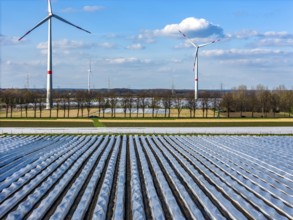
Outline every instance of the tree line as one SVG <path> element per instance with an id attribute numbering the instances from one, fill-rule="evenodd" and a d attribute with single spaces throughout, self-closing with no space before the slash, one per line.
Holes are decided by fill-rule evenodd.
<path id="1" fill-rule="evenodd" d="M 89 92 L 86 90 L 54 90 L 53 97 L 54 108 L 50 110 L 46 117 L 53 117 L 52 111 L 56 112 L 54 117 L 60 118 L 77 117 L 88 117 L 92 116 L 103 117 L 117 117 L 117 109 L 122 109 L 123 117 L 158 117 L 157 111 L 159 108 L 163 113 L 159 117 L 171 117 L 171 111 L 176 112 L 175 117 L 182 117 L 182 110 L 188 110 L 188 117 L 193 118 L 197 116 L 196 112 L 200 112 L 201 117 L 217 117 L 221 116 L 228 117 L 291 117 L 293 106 L 293 91 L 281 86 L 271 90 L 262 85 L 258 85 L 256 89 L 250 90 L 243 84 L 228 91 L 200 91 L 198 100 L 194 100 L 194 92 L 189 90 L 123 90 L 123 92 L 115 90 L 93 90 Z M 2 89 L 0 92 L 0 107 L 2 117 L 7 118 L 13 117 L 16 111 L 20 118 L 28 118 L 28 110 L 33 111 L 33 118 L 44 117 L 43 113 L 45 109 L 46 94 L 45 90 L 13 89 Z M 73 115 L 69 112 L 75 110 Z M 93 108 L 97 111 L 92 113 Z M 145 113 L 148 109 L 148 114 Z"/>

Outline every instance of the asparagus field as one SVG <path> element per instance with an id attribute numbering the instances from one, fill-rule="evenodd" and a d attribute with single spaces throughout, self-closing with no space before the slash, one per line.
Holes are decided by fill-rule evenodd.
<path id="1" fill-rule="evenodd" d="M 151 135 L 55 135 L 51 136 L 39 135 L 8 135 L 0 137 L 0 219 L 141 219 L 293 219 L 293 136 L 239 136 Z"/>

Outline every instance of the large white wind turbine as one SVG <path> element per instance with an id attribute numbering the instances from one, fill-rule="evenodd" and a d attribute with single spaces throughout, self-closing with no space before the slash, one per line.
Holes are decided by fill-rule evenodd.
<path id="1" fill-rule="evenodd" d="M 198 56 L 199 48 L 212 44 L 220 40 L 215 40 L 207 43 L 198 45 L 199 44 L 194 43 L 188 36 L 179 30 L 179 31 L 183 36 L 184 37 L 190 42 L 190 44 L 196 48 L 196 51 L 194 61 L 194 65 L 193 70 L 195 74 L 195 92 L 194 90 L 195 94 L 195 100 L 199 99 L 198 98 Z"/>
<path id="2" fill-rule="evenodd" d="M 79 29 L 84 31 L 88 33 L 92 33 L 80 27 L 75 25 L 64 19 L 55 14 L 53 14 L 51 6 L 51 2 L 52 1 L 48 0 L 48 16 L 40 22 L 34 27 L 26 33 L 20 38 L 19 37 L 19 41 L 21 40 L 27 35 L 35 29 L 42 25 L 44 23 L 48 21 L 48 53 L 47 72 L 47 88 L 46 105 L 46 109 L 51 109 L 52 107 L 52 19 L 53 17 L 61 21 Z"/>

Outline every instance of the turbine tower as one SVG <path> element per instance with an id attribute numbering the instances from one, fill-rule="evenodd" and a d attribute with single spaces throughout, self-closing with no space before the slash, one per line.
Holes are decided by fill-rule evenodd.
<path id="1" fill-rule="evenodd" d="M 26 33 L 21 37 L 20 36 L 19 41 L 21 40 L 27 35 L 35 29 L 42 25 L 44 23 L 48 21 L 48 53 L 47 72 L 47 88 L 46 105 L 46 109 L 51 109 L 53 105 L 52 104 L 52 72 L 52 23 L 52 19 L 53 17 L 61 21 L 79 29 L 84 31 L 88 33 L 92 33 L 80 27 L 75 25 L 64 19 L 55 14 L 53 14 L 50 0 L 48 0 L 48 16 L 40 22 L 34 27 Z"/>
<path id="2" fill-rule="evenodd" d="M 183 36 L 184 37 L 190 42 L 190 44 L 196 48 L 196 52 L 195 54 L 193 70 L 195 75 L 195 100 L 199 99 L 198 98 L 198 56 L 199 48 L 209 45 L 218 41 L 220 40 L 215 40 L 208 43 L 203 44 L 199 45 L 194 43 L 188 36 L 179 30 L 179 31 Z"/>

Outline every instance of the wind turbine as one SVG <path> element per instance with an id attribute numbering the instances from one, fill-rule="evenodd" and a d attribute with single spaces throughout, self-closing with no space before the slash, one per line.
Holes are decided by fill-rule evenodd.
<path id="1" fill-rule="evenodd" d="M 198 45 L 199 44 L 194 43 L 188 36 L 179 30 L 179 31 L 183 36 L 185 38 L 190 42 L 190 44 L 196 48 L 196 51 L 194 61 L 194 65 L 193 70 L 195 74 L 195 92 L 194 90 L 195 94 L 195 100 L 199 99 L 198 98 L 198 58 L 199 48 L 204 47 L 208 45 L 212 44 L 220 40 L 215 40 L 207 43 Z"/>
<path id="2" fill-rule="evenodd" d="M 52 12 L 51 2 L 52 1 L 48 0 L 48 16 L 37 24 L 37 25 L 30 30 L 21 37 L 20 36 L 19 41 L 21 40 L 27 35 L 35 29 L 42 25 L 44 23 L 48 21 L 48 52 L 47 71 L 47 88 L 46 105 L 46 109 L 51 109 L 52 107 L 52 81 L 52 19 L 53 17 L 61 21 L 79 29 L 88 33 L 92 33 L 80 27 L 75 25 L 68 21 L 60 17 Z"/>

